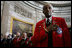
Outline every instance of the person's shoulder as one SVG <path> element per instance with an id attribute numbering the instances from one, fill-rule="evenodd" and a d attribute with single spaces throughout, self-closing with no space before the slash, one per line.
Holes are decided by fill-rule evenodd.
<path id="1" fill-rule="evenodd" d="M 60 17 L 52 17 L 58 20 L 64 20 L 64 18 Z"/>
<path id="2" fill-rule="evenodd" d="M 35 24 L 41 24 L 46 20 L 44 19 L 42 20 L 41 20 Z"/>
<path id="3" fill-rule="evenodd" d="M 64 19 L 61 17 L 52 17 L 58 19 Z"/>

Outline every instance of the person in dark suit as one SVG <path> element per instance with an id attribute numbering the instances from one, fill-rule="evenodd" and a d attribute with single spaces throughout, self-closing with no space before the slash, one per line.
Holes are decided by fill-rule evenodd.
<path id="1" fill-rule="evenodd" d="M 28 46 L 27 42 L 29 38 L 28 39 L 27 33 L 24 32 L 22 35 L 22 38 L 20 43 L 21 47 L 28 47 Z"/>
<path id="2" fill-rule="evenodd" d="M 7 41 L 8 45 L 9 48 L 12 47 L 13 47 L 12 44 L 12 35 L 10 34 L 9 33 Z"/>
<path id="3" fill-rule="evenodd" d="M 1 43 L 1 47 L 8 47 L 8 41 L 7 43 L 8 37 L 7 35 L 4 35 L 2 40 Z"/>

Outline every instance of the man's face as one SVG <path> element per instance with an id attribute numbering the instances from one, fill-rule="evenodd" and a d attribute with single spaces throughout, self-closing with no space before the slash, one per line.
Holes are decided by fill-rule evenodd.
<path id="1" fill-rule="evenodd" d="M 51 17 L 52 13 L 52 9 L 50 5 L 45 5 L 43 9 L 43 12 L 46 18 L 47 18 Z"/>
<path id="2" fill-rule="evenodd" d="M 20 36 L 20 34 L 21 33 L 17 32 L 16 36 Z"/>
<path id="3" fill-rule="evenodd" d="M 25 37 L 27 37 L 27 33 L 23 33 L 23 37 L 27 38 Z"/>

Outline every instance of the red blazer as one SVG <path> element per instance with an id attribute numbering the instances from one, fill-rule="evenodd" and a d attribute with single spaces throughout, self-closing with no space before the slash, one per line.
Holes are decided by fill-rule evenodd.
<path id="1" fill-rule="evenodd" d="M 52 37 L 53 41 L 52 39 L 53 43 L 53 47 L 71 47 L 71 37 L 68 29 L 66 23 L 64 19 L 59 17 L 52 17 L 52 25 L 54 20 L 58 26 L 62 29 L 62 33 L 61 34 L 57 34 L 59 33 L 53 31 L 52 33 Z M 46 21 L 46 19 L 44 19 L 40 21 L 36 24 L 34 35 L 34 36 L 31 37 L 32 45 L 34 47 L 48 47 L 48 35 L 45 31 L 43 27 L 44 27 L 43 22 L 44 24 L 44 21 L 46 25 Z M 43 39 L 46 37 L 46 39 L 44 41 Z M 47 26 L 45 25 L 45 28 Z"/>
<path id="2" fill-rule="evenodd" d="M 16 47 L 20 47 L 20 42 L 22 38 L 21 36 L 17 41 L 17 38 L 14 38 L 13 41 L 13 46 Z"/>

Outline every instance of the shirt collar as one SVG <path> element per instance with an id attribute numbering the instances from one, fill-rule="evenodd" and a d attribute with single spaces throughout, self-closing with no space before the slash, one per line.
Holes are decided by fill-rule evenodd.
<path id="1" fill-rule="evenodd" d="M 50 24 L 52 20 L 52 15 L 49 19 Z M 47 23 L 47 19 L 46 17 L 46 21 Z"/>

